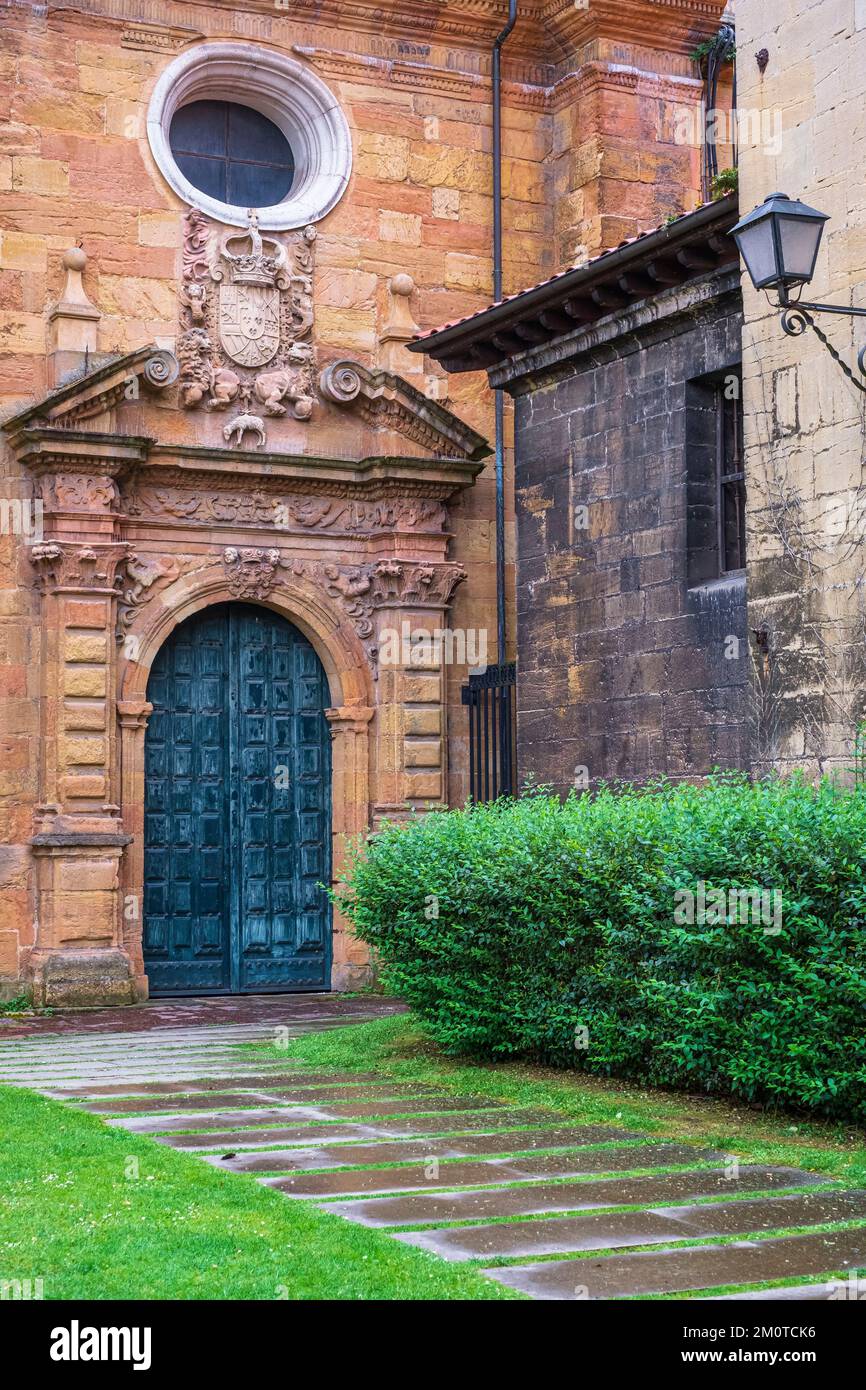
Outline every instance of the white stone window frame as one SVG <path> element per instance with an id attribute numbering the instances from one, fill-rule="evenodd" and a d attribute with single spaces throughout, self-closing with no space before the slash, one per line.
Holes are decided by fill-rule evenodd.
<path id="1" fill-rule="evenodd" d="M 281 203 L 258 209 L 260 229 L 284 231 L 319 221 L 336 205 L 348 186 L 352 162 L 352 139 L 346 117 L 334 94 L 314 72 L 283 53 L 247 43 L 219 42 L 199 45 L 179 55 L 161 75 L 152 94 L 147 117 L 147 134 L 152 154 L 165 180 L 181 199 L 221 223 L 246 227 L 249 210 L 219 201 L 198 190 L 180 171 L 169 143 L 171 121 L 178 108 L 198 99 L 240 103 L 258 111 L 277 125 L 291 146 L 295 161 L 295 174 L 291 188 Z"/>

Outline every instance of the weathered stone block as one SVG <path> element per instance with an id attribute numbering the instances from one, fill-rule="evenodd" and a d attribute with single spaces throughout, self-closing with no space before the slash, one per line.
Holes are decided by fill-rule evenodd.
<path id="1" fill-rule="evenodd" d="M 105 776 L 99 776 L 80 774 L 78 775 L 69 775 L 61 779 L 61 784 L 64 796 L 72 800 L 82 799 L 89 800 L 104 799 L 107 793 L 107 782 Z"/>
<path id="2" fill-rule="evenodd" d="M 438 218 L 450 220 L 457 220 L 460 216 L 460 195 L 459 190 L 445 187 L 433 188 L 432 197 L 432 203 L 433 215 Z"/>
<path id="3" fill-rule="evenodd" d="M 8 270 L 19 269 L 35 272 L 41 272 L 47 269 L 47 244 L 44 237 L 7 230 L 0 232 L 0 267 Z"/>
<path id="4" fill-rule="evenodd" d="M 67 701 L 64 705 L 63 718 L 66 731 L 94 730 L 105 730 L 107 717 L 105 704 L 94 703 L 90 704 L 78 703 Z"/>
<path id="5" fill-rule="evenodd" d="M 427 800 L 438 801 L 442 795 L 442 777 L 440 772 L 412 772 L 405 775 L 405 794 L 408 799 L 422 801 Z"/>
<path id="6" fill-rule="evenodd" d="M 107 640 L 105 636 L 71 634 L 67 633 L 65 645 L 65 659 L 70 662 L 82 662 L 97 663 L 105 660 L 107 652 Z"/>
<path id="7" fill-rule="evenodd" d="M 74 858 L 60 861 L 57 867 L 56 878 L 57 887 L 65 894 L 104 892 L 117 888 L 119 862 L 116 856 L 87 858 L 78 855 Z"/>
<path id="8" fill-rule="evenodd" d="M 13 931 L 0 930 L 0 976 L 11 978 L 17 978 L 18 970 L 18 933 Z"/>
<path id="9" fill-rule="evenodd" d="M 95 601 L 79 599 L 69 599 L 66 606 L 66 623 L 69 628 L 82 628 L 105 629 L 108 620 L 107 607 L 104 601 Z"/>
<path id="10" fill-rule="evenodd" d="M 97 669 L 91 670 L 67 667 L 64 672 L 64 690 L 67 696 L 100 698 L 106 696 L 106 673 L 104 669 Z"/>
<path id="11" fill-rule="evenodd" d="M 66 949 L 48 954 L 41 966 L 34 993 L 37 1002 L 47 1007 L 66 1008 L 105 1007 L 135 1002 L 135 997 L 128 956 L 119 949 L 99 950 L 95 949 L 81 950 Z"/>
<path id="12" fill-rule="evenodd" d="M 61 161 L 44 159 L 28 156 L 12 156 L 12 189 L 44 196 L 58 197 L 67 194 L 69 186 L 69 173 L 67 164 Z"/>
<path id="13" fill-rule="evenodd" d="M 407 179 L 409 163 L 409 139 L 391 135 L 368 132 L 364 132 L 360 137 L 356 162 L 357 174 L 389 182 L 397 182 Z"/>
<path id="14" fill-rule="evenodd" d="M 181 241 L 182 220 L 176 212 L 158 213 L 142 213 L 139 217 L 139 241 L 142 246 L 175 248 Z"/>
<path id="15" fill-rule="evenodd" d="M 442 766 L 442 747 L 440 738 L 433 740 L 415 740 L 407 741 L 404 746 L 405 767 L 410 768 L 425 768 Z"/>
<path id="16" fill-rule="evenodd" d="M 441 695 L 441 683 L 438 675 L 406 673 L 402 680 L 402 694 L 406 702 L 438 702 Z"/>
<path id="17" fill-rule="evenodd" d="M 66 765 L 80 765 L 101 766 L 105 764 L 106 758 L 106 748 L 104 739 L 93 737 L 81 737 L 71 738 L 67 736 L 64 740 L 63 752 Z"/>
<path id="18" fill-rule="evenodd" d="M 421 233 L 422 221 L 419 215 L 405 213 L 388 210 L 382 210 L 379 214 L 379 224 L 378 229 L 380 240 L 387 242 L 395 242 L 409 246 L 419 246 L 421 242 Z"/>
<path id="19" fill-rule="evenodd" d="M 403 723 L 404 733 L 408 735 L 431 735 L 438 736 L 441 732 L 442 717 L 440 708 L 427 709 L 407 707 L 404 713 Z"/>

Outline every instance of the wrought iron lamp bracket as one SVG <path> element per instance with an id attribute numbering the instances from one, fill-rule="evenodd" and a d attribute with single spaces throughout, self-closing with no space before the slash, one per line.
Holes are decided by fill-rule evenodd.
<path id="1" fill-rule="evenodd" d="M 866 317 L 866 309 L 844 306 L 790 300 L 787 291 L 780 290 L 777 308 L 781 309 L 781 327 L 788 336 L 800 336 L 808 326 L 812 329 L 845 374 L 860 391 L 866 393 L 866 385 L 860 382 L 812 317 L 813 313 L 827 313 L 852 317 Z M 857 363 L 860 373 L 866 376 L 866 344 L 858 354 Z"/>

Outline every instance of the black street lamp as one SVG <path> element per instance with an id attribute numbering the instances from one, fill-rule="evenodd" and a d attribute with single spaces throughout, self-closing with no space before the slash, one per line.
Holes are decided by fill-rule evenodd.
<path id="1" fill-rule="evenodd" d="M 755 288 L 776 292 L 779 306 L 782 310 L 781 323 L 784 331 L 791 336 L 799 336 L 809 324 L 855 384 L 864 389 L 811 318 L 811 313 L 829 313 L 866 318 L 866 309 L 791 299 L 791 291 L 809 283 L 813 276 L 827 215 L 782 193 L 773 193 L 758 207 L 744 217 L 731 231 Z M 866 346 L 857 357 L 860 371 L 866 374 Z"/>

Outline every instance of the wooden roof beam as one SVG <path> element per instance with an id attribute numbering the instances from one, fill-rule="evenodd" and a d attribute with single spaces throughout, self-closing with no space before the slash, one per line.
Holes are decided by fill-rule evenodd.
<path id="1" fill-rule="evenodd" d="M 578 322 L 591 322 L 600 317 L 599 306 L 586 297 L 570 297 L 564 300 L 561 307 L 570 317 Z"/>
<path id="2" fill-rule="evenodd" d="M 700 246 L 684 247 L 677 252 L 677 260 L 690 271 L 706 272 L 715 269 L 718 263 L 718 259 L 707 250 Z"/>
<path id="3" fill-rule="evenodd" d="M 658 258 L 648 262 L 646 266 L 646 272 L 657 285 L 668 286 L 678 285 L 688 276 L 685 268 L 665 258 Z"/>
<path id="4" fill-rule="evenodd" d="M 658 287 L 648 276 L 638 272 L 630 272 L 620 276 L 617 283 L 624 292 L 632 297 L 644 298 L 656 292 Z"/>
<path id="5" fill-rule="evenodd" d="M 491 341 L 493 345 L 506 355 L 511 355 L 525 348 L 526 342 L 510 329 L 504 329 L 492 334 Z"/>
<path id="6" fill-rule="evenodd" d="M 528 319 L 524 321 L 518 321 L 513 326 L 514 332 L 528 344 L 538 344 L 549 340 L 550 332 L 536 320 Z"/>
<path id="7" fill-rule="evenodd" d="M 541 324 L 552 333 L 559 333 L 571 331 L 574 327 L 574 319 L 558 307 L 542 310 L 538 317 Z"/>
<path id="8" fill-rule="evenodd" d="M 623 293 L 615 284 L 611 283 L 594 288 L 591 292 L 592 299 L 605 310 L 616 310 L 624 308 L 631 302 L 631 297 Z"/>

